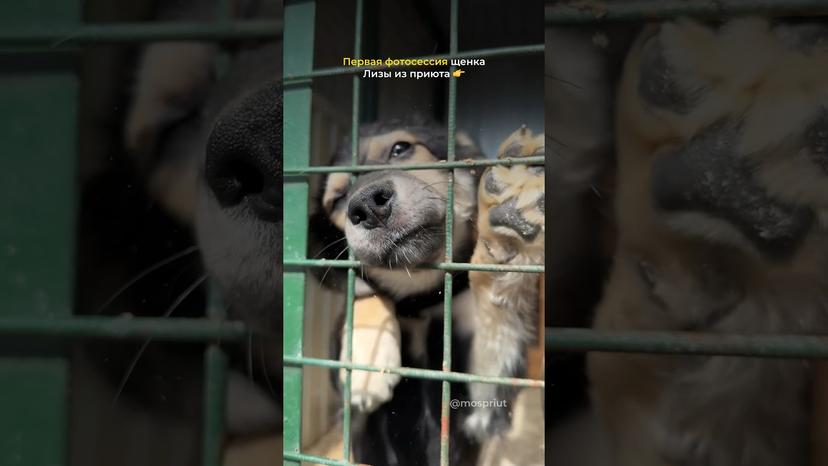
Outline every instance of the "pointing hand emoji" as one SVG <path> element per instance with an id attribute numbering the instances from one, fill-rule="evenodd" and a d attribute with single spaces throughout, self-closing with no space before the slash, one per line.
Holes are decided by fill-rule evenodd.
<path id="1" fill-rule="evenodd" d="M 460 69 L 456 69 L 458 70 L 453 71 L 452 75 L 455 77 L 460 77 L 465 71 Z"/>

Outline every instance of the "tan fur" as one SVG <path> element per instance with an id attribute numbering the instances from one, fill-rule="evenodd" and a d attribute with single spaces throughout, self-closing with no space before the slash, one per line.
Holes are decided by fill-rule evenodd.
<path id="1" fill-rule="evenodd" d="M 689 327 L 707 332 L 754 333 L 825 333 L 828 295 L 824 273 L 828 259 L 826 238 L 821 225 L 811 231 L 790 261 L 769 262 L 738 235 L 722 231 L 721 221 L 702 215 L 676 222 L 656 212 L 651 192 L 653 160 L 666 150 L 686 143 L 698 132 L 724 117 L 743 117 L 743 129 L 735 155 L 755 163 L 758 183 L 770 193 L 791 203 L 803 203 L 821 214 L 828 205 L 826 175 L 799 153 L 773 149 L 800 133 L 826 103 L 828 55 L 822 49 L 806 54 L 783 45 L 767 21 L 750 18 L 727 23 L 719 32 L 685 20 L 645 31 L 628 57 L 620 89 L 617 119 L 618 165 L 617 218 L 620 233 L 613 268 L 594 326 L 602 330 L 683 330 Z M 805 450 L 808 438 L 807 363 L 799 361 L 759 360 L 747 358 L 696 358 L 671 356 L 597 353 L 589 355 L 589 371 L 596 403 L 612 436 L 617 466 L 800 466 L 809 455 Z M 642 41 L 659 33 L 667 59 L 675 68 L 679 83 L 691 88 L 703 83 L 707 94 L 686 115 L 648 106 L 638 95 Z M 705 284 L 711 269 L 719 272 L 735 295 L 716 295 Z M 726 313 L 711 320 L 712 307 L 726 301 Z M 651 292 L 642 275 L 642 264 L 654 283 Z M 663 300 L 662 307 L 653 301 L 651 293 Z"/>
<path id="2" fill-rule="evenodd" d="M 399 368 L 401 364 L 400 346 L 401 342 L 400 327 L 394 312 L 394 305 L 390 300 L 377 296 L 373 296 L 355 300 L 353 314 L 353 348 L 351 361 L 356 364 L 368 365 L 385 368 Z M 369 411 L 390 399 L 394 388 L 400 379 L 399 375 L 389 373 L 356 370 L 352 372 L 352 388 L 351 403 L 364 411 Z M 339 375 L 341 383 L 345 382 L 346 371 L 342 368 Z M 340 359 L 344 359 L 345 343 L 343 334 L 342 353 Z"/>
<path id="3" fill-rule="evenodd" d="M 187 115 L 200 101 L 212 81 L 212 61 L 216 52 L 215 45 L 201 42 L 158 42 L 150 45 L 144 50 L 134 92 L 133 104 L 129 110 L 125 127 L 125 147 L 136 160 L 143 169 L 158 149 L 157 145 L 165 127 Z M 159 200 L 178 219 L 188 224 L 192 222 L 198 190 L 199 158 L 179 157 L 164 161 L 150 176 L 149 189 L 154 198 Z"/>
<path id="4" fill-rule="evenodd" d="M 538 275 L 513 272 L 489 272 L 471 271 L 470 284 L 476 299 L 476 323 L 471 356 L 471 372 L 480 375 L 508 377 L 524 375 L 517 373 L 526 363 L 525 358 L 526 345 L 533 339 L 538 315 Z M 489 167 L 483 175 L 493 177 L 502 188 L 498 193 L 489 192 L 482 181 L 478 189 L 478 239 L 471 262 L 477 264 L 491 264 L 538 265 L 544 263 L 544 214 L 538 209 L 537 199 L 544 194 L 544 177 L 542 172 L 532 173 L 526 165 Z M 491 225 L 489 213 L 493 208 L 510 200 L 515 200 L 515 205 L 524 219 L 541 227 L 538 235 L 528 241 L 509 227 Z M 543 154 L 544 144 L 543 134 L 535 136 L 527 128 L 520 128 L 500 145 L 499 157 L 522 157 Z M 477 408 L 464 425 L 470 434 L 482 437 L 491 432 L 492 408 Z M 485 384 L 470 384 L 472 400 L 489 400 L 507 397 L 496 386 Z"/>

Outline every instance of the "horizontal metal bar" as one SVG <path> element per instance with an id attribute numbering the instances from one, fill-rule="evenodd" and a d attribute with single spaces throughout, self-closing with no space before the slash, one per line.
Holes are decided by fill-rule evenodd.
<path id="1" fill-rule="evenodd" d="M 317 358 L 303 357 L 291 357 L 287 356 L 283 358 L 285 364 L 297 366 L 306 365 L 336 369 L 344 368 L 374 372 L 397 374 L 406 377 L 435 380 L 454 382 L 473 382 L 521 387 L 538 388 L 544 388 L 544 380 L 484 376 L 455 372 L 446 372 L 442 371 L 416 368 L 384 368 L 368 365 L 343 362 Z"/>
<path id="2" fill-rule="evenodd" d="M 439 263 L 437 264 L 425 264 L 417 266 L 416 268 L 427 269 L 435 269 L 447 271 L 469 271 L 502 272 L 544 273 L 544 265 L 523 265 L 489 264 L 451 263 Z M 322 267 L 345 268 L 357 268 L 363 265 L 360 261 L 354 260 L 300 259 L 285 259 L 283 262 L 284 266 L 303 267 Z"/>
<path id="3" fill-rule="evenodd" d="M 89 44 L 99 44 L 162 41 L 210 40 L 221 41 L 253 39 L 276 39 L 282 36 L 282 21 L 259 21 L 251 21 L 208 23 L 127 23 L 89 24 L 78 27 L 7 27 L 0 30 L 0 47 L 17 46 L 42 46 L 52 48 L 61 48 Z"/>
<path id="4" fill-rule="evenodd" d="M 285 451 L 283 454 L 283 460 L 303 462 L 314 464 L 319 464 L 329 466 L 365 466 L 340 460 L 335 460 L 323 457 L 313 455 L 289 452 Z"/>
<path id="5" fill-rule="evenodd" d="M 497 166 L 534 165 L 541 165 L 545 163 L 545 156 L 531 156 L 514 158 L 509 157 L 500 159 L 484 159 L 476 160 L 472 159 L 450 162 L 445 161 L 441 162 L 416 164 L 380 165 L 340 166 L 319 166 L 292 168 L 284 168 L 284 175 L 300 175 L 320 173 L 352 173 L 378 171 L 393 169 L 394 170 L 407 170 L 446 169 Z"/>
<path id="6" fill-rule="evenodd" d="M 0 338 L 11 337 L 46 337 L 62 339 L 81 339 L 88 338 L 111 339 L 141 339 L 152 338 L 156 340 L 177 341 L 220 341 L 239 340 L 247 337 L 248 332 L 243 322 L 231 321 L 216 322 L 212 320 L 191 318 L 148 318 L 126 317 L 79 316 L 73 318 L 45 319 L 0 319 Z"/>
<path id="7" fill-rule="evenodd" d="M 483 49 L 462 52 L 454 54 L 444 54 L 410 57 L 390 57 L 394 59 L 402 58 L 430 60 L 431 59 L 448 59 L 481 58 L 494 58 L 508 56 L 516 56 L 539 53 L 542 53 L 544 49 L 544 44 L 533 44 L 531 45 L 517 46 Z M 297 75 L 292 75 L 288 74 L 284 75 L 284 83 L 287 85 L 304 82 L 315 78 L 342 75 L 357 74 L 367 70 L 373 70 L 406 67 L 403 65 L 398 67 L 393 66 L 345 67 L 334 67 L 315 70 L 309 73 Z"/>
<path id="8" fill-rule="evenodd" d="M 823 0 L 720 0 L 698 1 L 676 0 L 640 0 L 614 3 L 602 1 L 569 3 L 561 3 L 545 8 L 545 21 L 547 25 L 560 25 L 618 21 L 642 21 L 665 20 L 678 17 L 719 18 L 727 16 L 757 15 L 768 16 L 816 16 L 828 13 L 828 4 Z"/>
<path id="9" fill-rule="evenodd" d="M 546 329 L 545 338 L 546 349 L 557 351 L 579 351 L 682 354 L 693 355 L 718 355 L 775 358 L 807 358 L 824 359 L 828 358 L 828 336 L 751 334 L 722 334 L 657 331 L 603 331 L 587 329 L 565 328 Z"/>

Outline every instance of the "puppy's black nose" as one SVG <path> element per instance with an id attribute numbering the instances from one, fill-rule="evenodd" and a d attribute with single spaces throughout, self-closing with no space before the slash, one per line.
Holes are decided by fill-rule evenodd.
<path id="1" fill-rule="evenodd" d="M 242 98 L 223 112 L 216 121 L 208 140 L 204 170 L 206 182 L 223 208 L 246 206 L 260 219 L 268 221 L 277 221 L 281 219 L 282 131 L 282 113 L 281 88 L 276 84 L 269 84 Z"/>
<path id="2" fill-rule="evenodd" d="M 359 225 L 366 229 L 373 229 L 379 226 L 386 226 L 386 223 L 392 212 L 395 194 L 393 186 L 388 183 L 379 183 L 366 186 L 356 193 L 351 199 L 348 206 L 348 218 L 354 226 Z"/>

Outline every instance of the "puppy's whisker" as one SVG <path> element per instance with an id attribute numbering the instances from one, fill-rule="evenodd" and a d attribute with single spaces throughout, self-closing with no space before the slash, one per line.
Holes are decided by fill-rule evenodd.
<path id="1" fill-rule="evenodd" d="M 329 266 L 326 270 L 322 277 L 320 281 L 320 285 L 324 284 L 324 281 L 327 275 L 330 271 L 333 266 Z M 345 248 L 334 258 L 334 260 L 338 260 L 342 255 L 344 253 L 349 249 L 349 246 L 346 244 Z"/>
<path id="2" fill-rule="evenodd" d="M 346 236 L 332 242 L 326 246 L 316 254 L 313 258 L 315 259 L 317 258 L 323 253 L 331 247 L 343 241 L 347 240 Z"/>
<path id="3" fill-rule="evenodd" d="M 427 190 L 431 192 L 436 192 L 431 188 L 434 186 L 440 184 L 447 184 L 450 182 L 447 180 L 443 180 L 435 182 L 425 185 L 422 186 L 422 190 Z"/>
<path id="4" fill-rule="evenodd" d="M 125 373 L 122 378 L 113 400 L 111 406 L 114 407 L 125 387 L 139 360 L 153 339 L 150 337 L 145 340 L 131 361 Z M 167 309 L 161 317 L 166 318 L 170 317 L 175 310 L 182 304 L 184 300 L 188 297 L 208 279 L 207 275 L 203 275 L 179 295 L 176 299 Z"/>
<path id="5" fill-rule="evenodd" d="M 253 338 L 253 334 L 251 331 L 248 335 L 247 354 L 247 371 L 248 375 L 251 380 L 253 379 Z"/>
<path id="6" fill-rule="evenodd" d="M 545 137 L 546 140 L 553 142 L 558 145 L 562 147 L 568 147 L 567 144 L 551 135 L 546 134 Z"/>
<path id="7" fill-rule="evenodd" d="M 171 263 L 181 258 L 185 257 L 198 251 L 200 249 L 196 246 L 192 246 L 162 260 L 140 272 L 121 287 L 106 300 L 95 312 L 95 314 L 100 314 L 108 307 L 122 294 L 138 282 L 150 274 Z"/>
<path id="8" fill-rule="evenodd" d="M 260 361 L 262 372 L 263 370 L 265 382 L 271 395 L 278 399 L 278 396 L 272 385 L 269 374 L 268 375 L 269 371 L 267 370 L 265 353 L 264 346 L 264 342 L 260 339 L 259 344 Z"/>
<path id="9" fill-rule="evenodd" d="M 581 90 L 585 89 L 580 85 L 576 83 L 554 75 L 550 74 L 545 74 L 545 79 L 547 79 L 571 86 L 577 89 Z"/>

